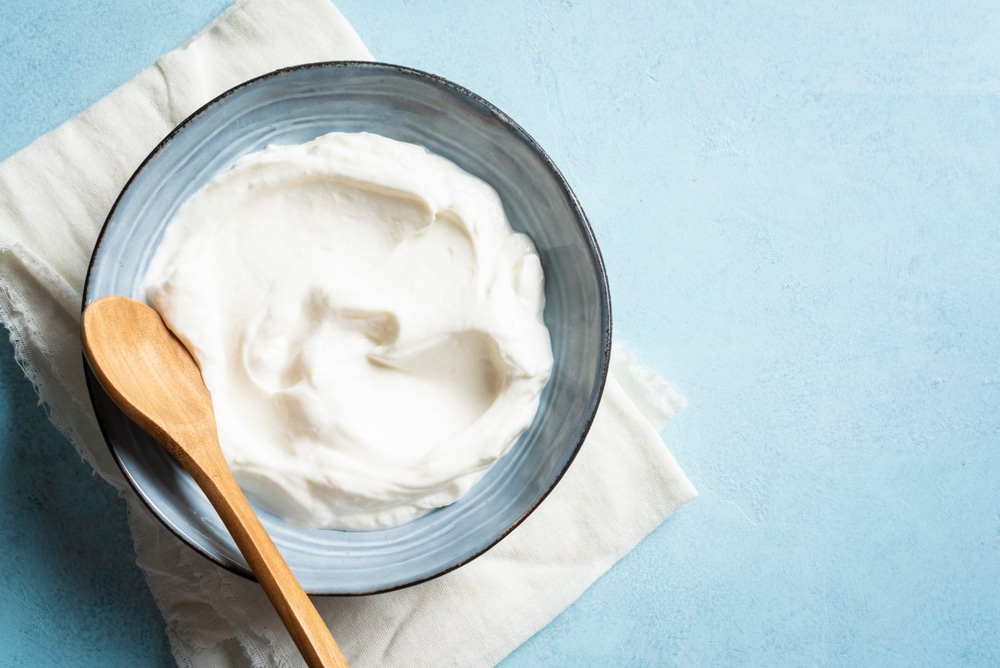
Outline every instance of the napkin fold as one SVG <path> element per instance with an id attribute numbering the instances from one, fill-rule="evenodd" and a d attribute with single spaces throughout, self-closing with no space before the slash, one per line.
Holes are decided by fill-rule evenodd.
<path id="1" fill-rule="evenodd" d="M 301 665 L 301 659 L 259 587 L 214 565 L 181 542 L 152 516 L 125 482 L 101 436 L 85 387 L 78 331 L 82 290 L 89 258 L 101 226 L 118 193 L 144 158 L 173 127 L 216 95 L 245 80 L 284 66 L 317 61 L 372 58 L 355 31 L 328 0 L 239 0 L 192 39 L 71 120 L 0 164 L 0 320 L 8 328 L 17 358 L 55 424 L 100 476 L 120 490 L 127 500 L 137 559 L 163 615 L 175 658 L 180 666 L 255 665 Z M 639 541 L 696 492 L 659 437 L 659 432 L 683 405 L 683 398 L 658 376 L 618 353 L 594 425 L 577 459 L 551 495 L 517 530 L 480 558 L 441 578 L 399 591 L 364 597 L 313 599 L 353 666 L 478 666 L 495 664 L 558 614 Z"/>

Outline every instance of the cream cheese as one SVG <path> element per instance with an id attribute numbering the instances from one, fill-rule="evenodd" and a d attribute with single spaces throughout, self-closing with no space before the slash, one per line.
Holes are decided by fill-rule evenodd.
<path id="1" fill-rule="evenodd" d="M 333 133 L 301 145 L 272 147 L 242 158 L 183 204 L 167 229 L 146 276 L 147 298 L 196 357 L 212 397 L 223 451 L 240 484 L 259 504 L 298 526 L 364 530 L 394 526 L 457 500 L 506 452 L 533 419 L 553 362 L 549 334 L 543 322 L 543 272 L 531 239 L 510 229 L 497 193 L 489 185 L 421 147 L 366 133 Z"/>

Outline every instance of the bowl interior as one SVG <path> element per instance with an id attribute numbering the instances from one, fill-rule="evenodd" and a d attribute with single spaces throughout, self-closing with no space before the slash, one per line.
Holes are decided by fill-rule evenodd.
<path id="1" fill-rule="evenodd" d="M 512 227 L 531 236 L 538 249 L 546 279 L 545 320 L 553 340 L 554 368 L 535 421 L 512 449 L 461 501 L 397 528 L 368 532 L 300 529 L 262 510 L 262 521 L 306 590 L 318 594 L 358 594 L 388 590 L 426 580 L 459 566 L 496 543 L 535 508 L 561 476 L 582 443 L 603 389 L 610 347 L 610 310 L 605 276 L 599 253 L 583 212 L 559 172 L 531 138 L 494 107 L 460 87 L 425 73 L 377 63 L 322 63 L 283 70 L 239 86 L 202 108 L 165 139 L 134 175 L 111 212 L 94 251 L 83 303 L 115 293 L 142 299 L 141 281 L 165 228 L 179 206 L 218 172 L 240 157 L 271 144 L 300 143 L 332 131 L 367 131 L 425 146 L 485 180 L 499 192 Z M 246 576 L 250 571 L 213 509 L 191 479 L 172 458 L 120 412 L 87 370 L 92 399 L 105 436 L 127 478 L 156 515 L 183 540 L 223 566 Z"/>

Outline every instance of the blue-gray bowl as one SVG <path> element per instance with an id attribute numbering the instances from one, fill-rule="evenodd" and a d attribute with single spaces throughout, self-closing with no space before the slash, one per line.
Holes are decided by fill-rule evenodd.
<path id="1" fill-rule="evenodd" d="M 470 561 L 501 540 L 538 506 L 565 472 L 583 442 L 599 402 L 608 368 L 611 336 L 610 305 L 605 272 L 595 239 L 580 205 L 554 164 L 534 141 L 504 113 L 471 92 L 438 77 L 403 67 L 367 62 L 316 63 L 280 70 L 237 86 L 201 108 L 164 139 L 133 175 L 111 210 L 94 251 L 85 285 L 83 306 L 100 297 L 117 294 L 143 299 L 141 282 L 163 232 L 179 206 L 221 170 L 240 157 L 271 144 L 300 143 L 332 131 L 367 131 L 424 146 L 491 184 L 498 191 L 512 226 L 535 240 L 545 274 L 545 319 L 553 341 L 554 367 L 535 420 L 510 451 L 467 495 L 452 505 L 393 529 L 365 532 L 301 529 L 261 510 L 262 521 L 307 592 L 315 594 L 362 594 L 390 590 L 428 580 Z M 126 478 L 157 517 L 184 541 L 220 565 L 250 578 L 252 574 L 212 507 L 180 466 L 116 408 L 87 369 L 91 399 L 106 439 Z"/>

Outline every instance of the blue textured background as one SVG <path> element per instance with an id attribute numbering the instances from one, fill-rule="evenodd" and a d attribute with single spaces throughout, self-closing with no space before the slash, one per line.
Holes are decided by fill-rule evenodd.
<path id="1" fill-rule="evenodd" d="M 516 118 L 555 157 L 590 215 L 609 266 L 617 332 L 687 395 L 692 403 L 664 435 L 702 495 L 663 525 L 554 622 L 512 655 L 504 666 L 655 665 L 1000 665 L 1000 220 L 1000 7 L 994 2 L 845 2 L 841 3 L 711 2 L 427 2 L 341 0 L 338 5 L 378 58 L 436 72 L 475 90 Z M 50 425 L 4 343 L 0 361 L 0 665 L 156 665 L 170 662 L 157 613 L 134 565 L 121 501 L 86 468 Z M 0 156 L 8 155 L 93 102 L 192 34 L 227 4 L 221 0 L 37 0 L 0 4 Z"/>

